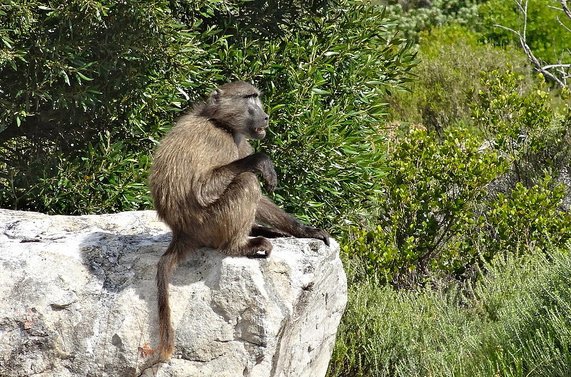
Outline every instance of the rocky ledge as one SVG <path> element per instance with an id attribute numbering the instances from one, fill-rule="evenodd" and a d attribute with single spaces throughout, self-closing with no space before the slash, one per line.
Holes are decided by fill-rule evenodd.
<path id="1" fill-rule="evenodd" d="M 170 290 L 173 322 L 176 333 L 176 349 L 172 361 L 160 364 L 154 351 L 158 338 L 155 275 L 157 261 L 167 246 L 171 235 L 152 210 L 95 216 L 50 216 L 36 213 L 0 210 L 0 369 L 2 376 L 82 376 L 206 376 L 264 376 L 319 377 L 325 375 L 332 350 L 338 325 L 346 303 L 346 278 L 339 256 L 339 245 L 333 240 L 330 248 L 318 240 L 285 238 L 271 240 L 275 248 L 268 260 L 228 257 L 214 250 L 203 250 L 191 255 L 176 271 Z"/>

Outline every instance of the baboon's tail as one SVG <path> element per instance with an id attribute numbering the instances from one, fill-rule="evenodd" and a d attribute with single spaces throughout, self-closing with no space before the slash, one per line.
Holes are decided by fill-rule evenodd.
<path id="1" fill-rule="evenodd" d="M 160 333 L 159 354 L 161 360 L 168 360 L 172 355 L 174 347 L 174 330 L 171 324 L 169 298 L 169 285 L 172 275 L 178 264 L 189 250 L 184 250 L 188 247 L 179 237 L 174 237 L 166 251 L 161 257 L 158 263 L 157 270 L 156 279 L 158 291 L 158 312 Z"/>

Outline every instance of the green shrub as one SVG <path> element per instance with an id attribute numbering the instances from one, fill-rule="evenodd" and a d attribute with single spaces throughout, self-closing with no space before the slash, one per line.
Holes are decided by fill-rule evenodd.
<path id="1" fill-rule="evenodd" d="M 470 351 L 464 353 L 462 360 L 456 364 L 456 370 L 464 375 L 541 376 L 568 376 L 571 372 L 571 324 L 570 320 L 571 308 L 568 303 L 571 298 L 571 290 L 568 283 L 570 276 L 571 259 L 568 248 L 561 251 L 550 251 L 545 254 L 539 253 L 521 258 L 510 258 L 504 263 L 496 263 L 482 283 L 475 288 L 474 293 L 473 307 L 478 314 L 476 326 L 483 323 L 485 328 L 476 328 L 473 336 L 467 338 L 466 347 Z"/>
<path id="2" fill-rule="evenodd" d="M 531 91 L 524 76 L 511 72 L 490 71 L 482 75 L 482 88 L 478 94 L 478 99 L 472 103 L 472 112 L 476 127 L 484 133 L 490 146 L 512 159 L 511 173 L 508 180 L 512 188 L 516 182 L 521 182 L 529 188 L 542 180 L 546 170 L 556 177 L 569 165 L 571 156 L 569 126 L 571 119 L 569 108 L 555 105 L 551 94 L 544 85 L 538 85 Z"/>
<path id="3" fill-rule="evenodd" d="M 9 1 L 1 7 L 0 18 L 3 25 L 0 37 L 3 41 L 0 64 L 1 87 L 7 104 L 0 109 L 0 121 L 4 130 L 0 135 L 0 142 L 20 137 L 35 143 L 47 140 L 68 147 L 75 140 L 83 141 L 103 130 L 121 130 L 129 136 L 138 131 L 150 131 L 150 121 L 157 111 L 163 116 L 177 102 L 177 88 L 183 85 L 192 87 L 205 80 L 210 82 L 213 72 L 193 72 L 189 69 L 202 61 L 212 59 L 200 46 L 199 39 L 210 36 L 181 30 L 181 25 L 173 20 L 165 3 L 157 5 L 143 1 L 129 2 L 73 0 L 54 6 L 48 2 L 36 0 L 26 3 Z M 189 73 L 193 74 L 192 80 L 184 79 Z M 142 107 L 147 115 L 143 117 Z"/>
<path id="4" fill-rule="evenodd" d="M 342 227 L 360 211 L 367 211 L 378 190 L 379 178 L 385 173 L 384 152 L 384 134 L 381 127 L 386 111 L 384 97 L 387 91 L 405 81 L 415 61 L 409 47 L 390 37 L 377 9 L 361 5 L 338 13 L 331 13 L 318 24 L 319 34 L 304 32 L 282 39 L 278 45 L 261 47 L 264 54 L 259 54 L 259 48 L 241 48 L 252 55 L 241 53 L 224 60 L 236 61 L 236 70 L 243 60 L 252 62 L 257 71 L 246 74 L 264 78 L 260 83 L 266 94 L 266 100 L 270 105 L 270 115 L 273 120 L 269 138 L 260 145 L 274 160 L 281 180 L 275 199 L 290 211 L 321 225 Z"/>
<path id="5" fill-rule="evenodd" d="M 467 273 L 481 263 L 482 258 L 491 258 L 504 250 L 529 250 L 530 245 L 544 245 L 551 241 L 560 246 L 567 239 L 568 221 L 562 209 L 564 190 L 555 183 L 545 184 L 546 173 L 558 182 L 570 161 L 569 110 L 557 103 L 562 100 L 550 93 L 541 79 L 530 76 L 525 56 L 518 52 L 480 44 L 478 34 L 456 26 L 435 29 L 423 36 L 419 54 L 421 62 L 413 71 L 419 77 L 410 87 L 411 91 L 389 95 L 390 117 L 394 124 L 421 124 L 430 130 L 418 139 L 413 138 L 414 149 L 404 135 L 396 133 L 389 142 L 396 144 L 387 161 L 391 172 L 384 180 L 382 196 L 378 205 L 381 216 L 365 227 L 351 229 L 351 235 L 344 247 L 346 254 L 355 256 L 351 264 L 360 264 L 358 276 L 376 275 L 378 280 L 402 284 L 403 276 L 410 281 L 404 285 L 421 283 L 427 275 L 452 274 L 457 277 Z M 529 235 L 525 238 L 498 236 L 496 229 L 507 229 L 510 213 L 521 211 L 526 200 L 533 200 L 535 205 L 518 225 L 519 231 Z M 477 156 L 487 151 L 496 156 L 499 166 L 483 160 L 481 169 L 492 175 L 482 178 L 476 192 L 463 179 L 476 179 L 465 166 L 478 163 Z M 463 154 L 461 147 L 445 148 L 450 132 L 464 128 L 475 154 Z M 434 202 L 442 194 L 438 192 L 478 193 L 473 199 L 469 196 L 456 207 L 442 207 L 443 202 Z M 538 232 L 529 220 L 542 211 L 551 214 L 540 221 L 544 233 Z M 394 173 L 395 166 L 399 166 L 410 175 L 406 180 Z M 441 171 L 453 171 L 456 182 L 442 178 Z M 430 141 L 427 152 L 417 149 L 425 147 L 427 137 Z M 503 201 L 503 211 L 494 208 Z M 460 134 L 458 138 L 463 141 L 467 136 Z M 461 166 L 456 173 L 454 166 Z"/>
<path id="6" fill-rule="evenodd" d="M 398 286 L 415 286 L 440 275 L 465 279 L 485 260 L 490 260 L 504 252 L 525 253 L 551 244 L 561 247 L 568 239 L 570 220 L 562 205 L 568 190 L 559 183 L 570 161 L 569 110 L 554 105 L 550 93 L 539 83 L 531 90 L 526 76 L 510 72 L 491 71 L 483 74 L 479 90 L 470 106 L 473 117 L 468 126 L 452 123 L 437 132 L 418 127 L 404 134 L 396 132 L 392 139 L 387 162 L 389 173 L 381 183 L 381 195 L 377 204 L 379 215 L 365 226 L 352 228 L 348 239 L 343 248 L 346 254 L 356 256 L 356 263 L 362 263 L 360 277 L 375 275 L 380 282 L 388 281 Z"/>
<path id="7" fill-rule="evenodd" d="M 55 5 L 50 2 L 35 0 L 26 3 L 10 1 L 0 6 L 0 40 L 0 88 L 4 99 L 0 111 L 0 185 L 11 189 L 0 191 L 0 206 L 21 209 L 30 209 L 62 213 L 85 213 L 95 208 L 99 212 L 104 211 L 104 203 L 85 205 L 85 201 L 61 200 L 53 196 L 64 195 L 67 184 L 58 185 L 82 170 L 93 171 L 89 144 L 96 150 L 108 148 L 104 135 L 107 131 L 112 141 L 118 143 L 110 149 L 121 150 L 129 157 L 147 155 L 156 143 L 157 134 L 170 125 L 173 117 L 180 109 L 183 95 L 196 98 L 193 88 L 205 88 L 220 77 L 215 69 L 196 70 L 197 65 L 207 65 L 214 60 L 218 47 L 215 42 L 208 46 L 201 45 L 200 38 L 215 39 L 214 32 L 185 31 L 172 17 L 166 3 L 98 1 L 74 0 Z M 139 188 L 138 198 L 147 194 L 143 175 L 137 173 Z M 110 210 L 137 208 L 144 203 L 135 205 L 130 201 L 123 207 L 114 205 Z M 110 198 L 119 194 L 108 186 L 105 191 Z M 123 171 L 107 172 L 118 177 Z M 82 192 L 83 197 L 90 197 L 92 192 Z M 129 172 L 122 180 L 133 178 Z M 83 186 L 78 180 L 76 188 Z"/>
<path id="8" fill-rule="evenodd" d="M 475 239 L 479 242 L 470 242 L 471 246 L 476 247 L 485 253 L 484 258 L 492 258 L 497 250 L 508 250 L 512 253 L 522 254 L 528 252 L 532 252 L 537 249 L 541 250 L 551 245 L 560 246 L 564 245 L 571 237 L 571 214 L 561 208 L 567 190 L 563 185 L 554 183 L 551 177 L 547 176 L 540 183 L 529 188 L 518 182 L 512 191 L 506 194 L 500 192 L 495 199 L 489 203 L 489 209 L 484 213 L 479 235 Z"/>
<path id="9" fill-rule="evenodd" d="M 525 76 L 527 86 L 532 87 L 534 83 L 530 76 L 526 57 L 520 52 L 513 48 L 504 49 L 479 43 L 479 34 L 459 26 L 447 26 L 420 33 L 419 64 L 413 72 L 417 78 L 409 86 L 409 91 L 396 93 L 388 97 L 390 108 L 390 119 L 396 122 L 420 123 L 432 130 L 439 130 L 457 122 L 472 123 L 472 105 L 479 100 L 478 93 L 486 83 L 481 84 L 481 72 L 488 72 L 496 70 L 512 70 Z"/>
<path id="10" fill-rule="evenodd" d="M 9 106 L 0 110 L 0 120 L 9 127 L 0 134 L 0 148 L 6 157 L 0 163 L 0 183 L 11 188 L 0 194 L 0 206 L 58 213 L 85 213 L 137 209 L 148 205 L 145 171 L 149 154 L 179 111 L 210 91 L 218 83 L 239 79 L 253 81 L 263 89 L 272 119 L 273 132 L 261 146 L 275 161 L 281 181 L 275 199 L 306 219 L 325 225 L 338 224 L 363 208 L 376 191 L 375 178 L 383 173 L 383 139 L 378 126 L 386 108 L 382 97 L 388 90 L 405 82 L 414 63 L 414 55 L 409 46 L 393 33 L 382 17 L 382 10 L 359 1 L 345 0 L 326 12 L 294 1 L 276 30 L 267 25 L 254 25 L 238 11 L 252 10 L 251 2 L 238 0 L 230 3 L 177 1 L 158 4 L 74 1 L 52 8 L 45 2 L 37 0 L 29 4 L 10 3 L 2 8 L 1 20 L 6 27 L 2 56 L 9 57 L 0 64 L 0 86 L 10 100 Z M 83 176 L 107 175 L 97 189 L 94 182 L 75 181 Z M 106 159 L 122 155 L 126 158 L 122 163 L 108 163 Z M 28 74 L 39 81 L 30 85 L 20 78 Z M 108 182 L 123 182 L 116 190 Z M 260 8 L 265 13 L 276 9 Z"/>
<path id="11" fill-rule="evenodd" d="M 489 272 L 472 288 L 465 287 L 461 291 L 447 284 L 440 290 L 397 291 L 389 287 L 380 287 L 372 280 L 350 286 L 348 307 L 339 330 L 328 376 L 367 377 L 396 376 L 411 377 L 418 376 L 449 377 L 542 376 L 563 377 L 571 374 L 571 306 L 571 288 L 568 283 L 571 276 L 571 257 L 568 249 L 499 260 L 487 268 Z"/>
<path id="12" fill-rule="evenodd" d="M 420 282 L 431 272 L 461 273 L 467 264 L 473 261 L 475 250 L 461 253 L 462 234 L 473 224 L 480 203 L 487 195 L 487 185 L 499 176 L 505 168 L 504 161 L 495 151 L 481 148 L 482 140 L 467 129 L 460 127 L 451 127 L 445 131 L 442 138 L 423 129 L 412 129 L 397 139 L 388 157 L 389 174 L 383 179 L 375 227 L 369 230 L 357 229 L 344 247 L 347 253 L 362 256 L 367 267 L 368 275 L 377 275 L 382 280 L 388 280 L 399 285 L 407 285 Z"/>
<path id="13" fill-rule="evenodd" d="M 36 205 L 47 213 L 55 213 L 78 214 L 84 213 L 97 214 L 122 211 L 127 208 L 133 210 L 151 207 L 151 200 L 146 187 L 146 181 L 150 167 L 150 157 L 146 154 L 137 154 L 124 147 L 120 141 L 112 143 L 110 133 L 103 134 L 99 143 L 87 146 L 85 156 L 80 157 L 80 161 L 74 159 L 70 161 L 60 157 L 56 165 L 57 173 L 40 180 Z"/>
<path id="14" fill-rule="evenodd" d="M 426 365 L 431 363 L 427 356 L 438 352 L 438 347 L 453 347 L 454 342 L 458 342 L 459 334 L 466 325 L 462 310 L 453 306 L 446 295 L 428 290 L 420 292 L 395 291 L 392 287 L 378 285 L 369 281 L 350 286 L 348 305 L 338 331 L 335 348 L 329 367 L 328 376 L 365 377 L 396 376 L 408 377 L 431 375 L 426 372 Z M 435 376 L 444 374 L 432 374 Z"/>
<path id="15" fill-rule="evenodd" d="M 488 258 L 494 257 L 496 250 L 509 250 L 513 252 L 533 252 L 535 248 L 543 248 L 549 244 L 561 247 L 569 238 L 570 217 L 562 205 L 568 194 L 568 187 L 563 184 L 562 180 L 571 160 L 569 126 L 571 119 L 568 107 L 559 107 L 543 84 L 530 91 L 523 76 L 510 72 L 491 71 L 482 76 L 483 85 L 473 106 L 474 123 L 488 141 L 487 146 L 495 150 L 509 161 L 508 172 L 493 184 L 490 191 L 490 197 L 486 202 L 474 234 L 467 238 L 469 247 L 477 248 Z"/>
<path id="16" fill-rule="evenodd" d="M 469 27 L 473 27 L 479 23 L 478 18 L 478 6 L 487 0 L 433 0 L 429 1 L 423 0 L 412 1 L 402 0 L 381 0 L 380 2 L 387 5 L 387 12 L 390 17 L 396 19 L 398 26 L 398 30 L 404 33 L 407 38 L 411 40 L 418 40 L 418 32 L 428 31 L 435 27 L 453 24 L 461 25 Z"/>
<path id="17" fill-rule="evenodd" d="M 343 7 L 348 3 L 328 0 L 312 0 L 308 1 L 298 0 L 283 1 L 279 0 L 227 0 L 221 5 L 220 1 L 204 0 L 200 1 L 192 0 L 170 0 L 169 6 L 175 18 L 179 20 L 184 24 L 193 28 L 199 27 L 202 31 L 211 28 L 222 29 L 228 40 L 233 42 L 244 38 L 257 40 L 262 39 L 272 39 L 290 34 L 293 31 L 302 30 L 313 30 L 313 24 L 305 22 L 315 16 L 321 17 L 331 10 L 335 11 L 336 7 Z"/>

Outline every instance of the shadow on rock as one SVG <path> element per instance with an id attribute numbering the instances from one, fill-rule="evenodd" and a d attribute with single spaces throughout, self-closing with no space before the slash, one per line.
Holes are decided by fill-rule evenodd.
<path id="1" fill-rule="evenodd" d="M 156 266 L 161 256 L 165 251 L 171 239 L 171 233 L 165 233 L 157 235 L 141 234 L 124 235 L 107 232 L 95 232 L 86 237 L 80 244 L 80 250 L 83 262 L 95 276 L 103 282 L 103 288 L 109 292 L 119 292 L 128 287 L 138 288 L 138 281 L 155 280 Z M 180 286 L 186 286 L 205 279 L 214 269 L 219 270 L 224 255 L 216 251 L 204 249 L 188 254 L 185 260 L 175 272 L 171 283 Z"/>

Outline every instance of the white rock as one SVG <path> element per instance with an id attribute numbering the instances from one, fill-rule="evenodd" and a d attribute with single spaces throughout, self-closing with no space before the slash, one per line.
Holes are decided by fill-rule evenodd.
<path id="1" fill-rule="evenodd" d="M 325 375 L 334 343 L 335 334 L 346 303 L 346 279 L 339 256 L 339 246 L 333 239 L 330 249 L 319 240 L 285 238 L 272 240 L 274 249 L 269 259 L 232 258 L 212 250 L 202 250 L 190 256 L 176 271 L 170 290 L 173 324 L 176 330 L 176 352 L 169 363 L 158 363 L 152 351 L 157 345 L 158 334 L 155 281 L 156 264 L 169 243 L 170 233 L 152 211 L 133 212 L 96 216 L 49 216 L 36 213 L 0 210 L 0 376 L 19 376 L 158 376 L 266 376 L 317 377 Z"/>

